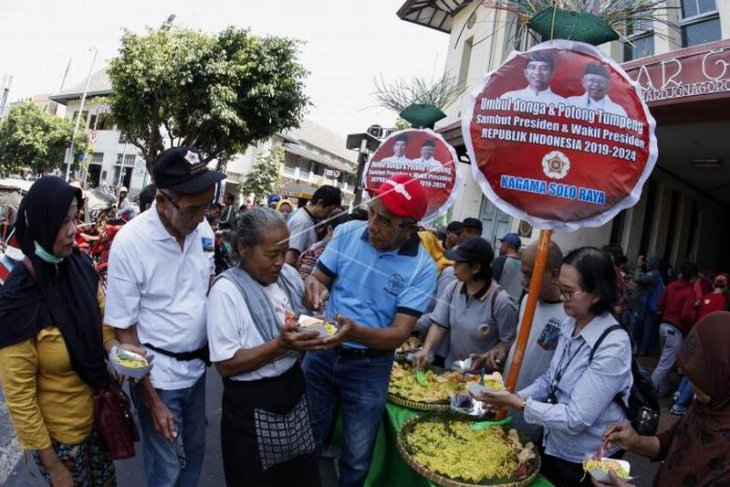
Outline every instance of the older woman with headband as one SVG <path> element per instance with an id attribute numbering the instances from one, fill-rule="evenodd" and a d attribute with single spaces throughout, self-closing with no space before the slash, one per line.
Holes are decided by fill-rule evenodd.
<path id="1" fill-rule="evenodd" d="M 287 314 L 303 314 L 303 282 L 295 269 L 285 263 L 289 242 L 289 233 L 284 217 L 273 209 L 258 208 L 242 213 L 235 228 L 238 251 L 241 259 L 240 266 L 227 270 L 217 278 L 210 292 L 207 313 L 209 343 L 211 359 L 224 379 L 223 408 L 221 426 L 221 438 L 225 476 L 228 486 L 249 485 L 286 486 L 291 485 L 318 486 L 320 482 L 314 442 L 305 395 L 304 377 L 299 364 L 300 352 L 321 345 L 318 333 L 313 331 L 297 331 L 296 325 L 287 322 Z"/>
<path id="2" fill-rule="evenodd" d="M 98 297 L 98 277 L 90 262 L 74 245 L 77 212 L 81 201 L 81 191 L 55 176 L 46 176 L 35 182 L 20 205 L 16 233 L 27 260 L 15 267 L 0 296 L 0 377 L 9 409 L 21 446 L 31 451 L 42 475 L 52 486 L 116 486 L 113 462 L 102 443 L 94 421 L 93 395 L 96 390 L 108 388 L 111 380 L 107 372 L 104 353 L 117 343 L 111 330 L 103 326 Z M 124 346 L 139 353 L 136 347 Z"/>

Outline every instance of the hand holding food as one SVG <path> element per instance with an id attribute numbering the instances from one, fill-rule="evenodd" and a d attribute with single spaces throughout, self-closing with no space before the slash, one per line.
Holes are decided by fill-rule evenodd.
<path id="1" fill-rule="evenodd" d="M 335 334 L 324 339 L 324 344 L 329 348 L 340 345 L 342 343 L 353 339 L 357 326 L 353 320 L 338 314 L 335 318 L 337 323 L 337 331 Z"/>
<path id="2" fill-rule="evenodd" d="M 522 410 L 523 399 L 519 396 L 506 390 L 490 390 L 485 387 L 481 394 L 474 398 L 492 407 L 497 408 L 507 408 L 515 410 Z"/>
<path id="3" fill-rule="evenodd" d="M 588 459 L 583 462 L 583 469 L 587 472 L 597 481 L 607 483 L 612 482 L 608 474 L 612 474 L 619 479 L 629 479 L 630 465 L 627 461 L 608 458 L 603 458 L 599 459 Z"/>
<path id="4" fill-rule="evenodd" d="M 613 472 L 609 472 L 608 477 L 609 475 L 609 480 L 606 482 L 601 482 L 592 477 L 592 482 L 595 487 L 603 487 L 607 486 L 620 487 L 637 487 L 633 484 L 629 483 L 629 482 L 618 477 Z"/>
<path id="5" fill-rule="evenodd" d="M 313 349 L 319 346 L 321 346 L 322 340 L 318 331 L 314 330 L 307 330 L 301 331 L 298 325 L 289 323 L 284 325 L 280 331 L 280 334 L 278 338 L 279 345 L 283 348 L 289 350 L 294 350 L 303 351 Z"/>
<path id="6" fill-rule="evenodd" d="M 303 331 L 316 331 L 322 338 L 332 336 L 337 332 L 337 327 L 323 319 L 318 318 L 306 315 L 301 315 L 297 322 L 298 330 Z"/>
<path id="7" fill-rule="evenodd" d="M 432 359 L 431 354 L 429 350 L 422 349 L 412 355 L 413 364 L 416 369 L 422 369 L 429 365 Z"/>
<path id="8" fill-rule="evenodd" d="M 484 365 L 487 370 L 499 371 L 503 369 L 508 350 L 508 347 L 504 346 L 504 344 L 498 344 L 490 350 L 484 355 Z"/>
<path id="9" fill-rule="evenodd" d="M 109 360 L 113 370 L 118 374 L 138 380 L 142 379 L 149 373 L 152 368 L 152 363 L 153 356 L 147 354 L 145 350 L 137 347 L 126 345 L 120 346 L 113 346 L 109 354 Z"/>

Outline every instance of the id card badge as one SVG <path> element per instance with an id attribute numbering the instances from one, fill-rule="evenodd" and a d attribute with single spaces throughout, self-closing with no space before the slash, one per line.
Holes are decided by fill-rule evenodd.
<path id="1" fill-rule="evenodd" d="M 212 238 L 206 237 L 201 237 L 201 241 L 203 250 L 205 252 L 214 252 L 215 248 L 214 245 L 214 241 Z"/>

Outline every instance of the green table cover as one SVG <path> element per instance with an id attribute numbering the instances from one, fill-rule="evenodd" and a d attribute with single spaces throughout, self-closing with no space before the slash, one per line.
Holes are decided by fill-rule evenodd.
<path id="1" fill-rule="evenodd" d="M 397 448 L 397 435 L 402 425 L 410 419 L 420 416 L 421 412 L 402 407 L 391 403 L 387 403 L 383 422 L 380 427 L 376 440 L 369 472 L 365 485 L 367 487 L 383 487 L 387 486 L 410 487 L 430 487 L 436 485 L 418 474 L 404 462 Z M 552 487 L 551 483 L 541 475 L 533 482 L 532 487 Z M 337 423 L 334 436 L 334 443 L 338 445 L 341 434 L 341 417 Z"/>

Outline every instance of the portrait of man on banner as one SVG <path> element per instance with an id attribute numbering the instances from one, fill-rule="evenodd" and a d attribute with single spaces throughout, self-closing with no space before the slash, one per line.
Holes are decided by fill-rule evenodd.
<path id="1" fill-rule="evenodd" d="M 392 134 L 384 140 L 368 162 L 364 171 L 364 180 L 367 188 L 376 188 L 395 174 L 405 174 L 419 181 L 428 194 L 428 209 L 421 223 L 432 221 L 445 213 L 455 200 L 461 187 L 461 176 L 458 166 L 456 152 L 438 133 L 428 129 L 408 129 Z"/>
<path id="2" fill-rule="evenodd" d="M 581 82 L 585 92 L 583 95 L 570 97 L 565 101 L 570 104 L 580 108 L 596 110 L 601 110 L 605 112 L 626 117 L 626 111 L 619 105 L 611 100 L 608 94 L 611 88 L 611 82 L 608 68 L 602 64 L 593 62 L 586 64 L 583 76 Z"/>
<path id="3" fill-rule="evenodd" d="M 511 91 L 503 94 L 500 98 L 514 98 L 529 101 L 536 101 L 556 105 L 561 103 L 565 103 L 565 99 L 552 91 L 550 87 L 550 83 L 555 73 L 555 60 L 553 55 L 548 52 L 535 52 L 527 54 L 525 63 L 524 74 L 525 78 L 528 84 L 524 89 Z"/>
<path id="4" fill-rule="evenodd" d="M 474 177 L 489 199 L 501 210 L 540 229 L 550 228 L 571 231 L 584 226 L 600 226 L 610 220 L 617 212 L 634 204 L 640 196 L 640 190 L 656 162 L 658 150 L 654 133 L 655 123 L 644 101 L 639 87 L 614 60 L 593 46 L 572 41 L 554 40 L 533 47 L 527 52 L 516 52 L 496 71 L 487 75 L 484 85 L 473 92 L 471 102 L 462 122 L 462 130 Z"/>
<path id="5" fill-rule="evenodd" d="M 391 156 L 383 160 L 384 162 L 405 164 L 411 161 L 405 156 L 408 146 L 409 140 L 407 135 L 404 133 L 398 136 L 395 141 L 393 145 L 392 152 Z"/>

